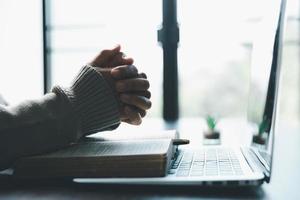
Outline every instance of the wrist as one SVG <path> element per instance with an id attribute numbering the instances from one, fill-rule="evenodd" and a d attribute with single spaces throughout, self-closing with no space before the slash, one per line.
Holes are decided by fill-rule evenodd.
<path id="1" fill-rule="evenodd" d="M 101 73 L 97 72 L 94 67 L 90 66 L 86 66 L 82 68 L 79 74 L 75 79 L 71 87 L 63 90 L 68 97 L 74 109 L 80 120 L 81 128 L 82 135 L 85 135 L 101 131 L 102 130 L 107 129 L 112 126 L 120 123 L 120 117 L 117 100 L 113 93 L 111 88 L 108 84 L 103 77 Z"/>

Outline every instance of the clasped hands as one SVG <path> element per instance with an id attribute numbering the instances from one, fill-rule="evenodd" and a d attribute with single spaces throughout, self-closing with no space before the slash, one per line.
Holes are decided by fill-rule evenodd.
<path id="1" fill-rule="evenodd" d="M 120 118 L 122 122 L 125 122 L 134 125 L 138 125 L 142 123 L 142 118 L 146 115 L 146 111 L 151 107 L 151 102 L 150 100 L 151 94 L 148 90 L 150 86 L 149 82 L 145 73 L 139 73 L 137 69 L 133 64 L 133 59 L 124 57 L 124 55 L 121 51 L 121 47 L 119 45 L 114 48 L 101 51 L 100 54 L 89 64 L 92 66 L 99 72 L 100 72 L 112 89 L 114 93 L 117 98 L 119 105 Z"/>

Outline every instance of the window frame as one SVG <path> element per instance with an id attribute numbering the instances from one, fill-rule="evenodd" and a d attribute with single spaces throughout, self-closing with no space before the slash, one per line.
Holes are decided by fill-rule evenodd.
<path id="1" fill-rule="evenodd" d="M 45 94 L 50 91 L 51 87 L 51 78 L 52 78 L 51 74 L 51 70 L 50 55 L 48 51 L 49 48 L 48 47 L 50 43 L 50 39 L 51 39 L 49 34 L 47 34 L 47 30 L 49 17 L 49 4 L 47 0 L 42 0 L 42 30 L 43 48 L 42 56 L 43 54 L 43 82 L 44 94 Z"/>

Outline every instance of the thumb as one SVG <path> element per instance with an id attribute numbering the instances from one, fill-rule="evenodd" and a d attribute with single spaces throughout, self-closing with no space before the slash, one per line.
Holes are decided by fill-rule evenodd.
<path id="1" fill-rule="evenodd" d="M 117 56 L 119 54 L 121 54 L 120 49 L 121 51 L 121 47 L 119 44 L 117 45 L 113 48 L 108 50 L 103 50 L 100 55 L 99 58 L 99 60 L 101 60 L 103 64 L 101 67 L 110 67 L 109 64 L 113 58 Z"/>
<path id="2" fill-rule="evenodd" d="M 121 47 L 119 44 L 117 45 L 113 48 L 109 50 L 103 50 L 100 55 L 100 58 L 102 54 L 103 58 L 101 58 L 107 62 L 115 56 L 120 53 Z"/>
<path id="3" fill-rule="evenodd" d="M 121 46 L 120 45 L 116 45 L 114 48 L 110 49 L 106 49 L 101 51 L 100 54 L 97 55 L 90 64 L 93 66 L 98 67 L 102 67 L 106 66 L 109 61 L 110 60 L 115 56 L 120 53 Z"/>
<path id="4" fill-rule="evenodd" d="M 111 49 L 113 53 L 117 53 L 120 52 L 121 48 L 122 47 L 118 44 L 112 49 Z"/>

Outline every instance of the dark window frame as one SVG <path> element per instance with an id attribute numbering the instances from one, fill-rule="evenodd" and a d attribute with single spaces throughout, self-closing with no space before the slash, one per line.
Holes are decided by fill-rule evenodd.
<path id="1" fill-rule="evenodd" d="M 178 120 L 179 116 L 179 108 L 178 85 L 178 58 L 177 51 L 179 40 L 179 28 L 177 20 L 177 0 L 163 0 L 163 17 L 162 28 L 158 32 L 158 41 L 160 42 L 163 49 L 163 118 L 167 121 L 174 121 Z"/>
<path id="2" fill-rule="evenodd" d="M 49 48 L 48 47 L 50 43 L 50 36 L 47 31 L 47 29 L 49 18 L 49 5 L 47 0 L 42 0 L 42 26 L 43 52 L 43 79 L 44 93 L 46 93 L 50 91 L 52 83 L 51 85 L 51 77 L 52 79 L 51 72 L 51 65 L 50 61 L 51 61 L 49 52 L 48 51 Z"/>

